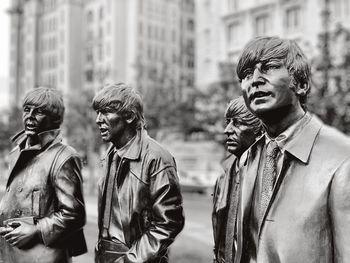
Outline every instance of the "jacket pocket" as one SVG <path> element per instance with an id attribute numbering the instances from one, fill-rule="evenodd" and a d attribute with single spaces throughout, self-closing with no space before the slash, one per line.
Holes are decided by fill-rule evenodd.
<path id="1" fill-rule="evenodd" d="M 40 217 L 40 190 L 33 190 L 32 193 L 32 215 L 38 217 Z"/>

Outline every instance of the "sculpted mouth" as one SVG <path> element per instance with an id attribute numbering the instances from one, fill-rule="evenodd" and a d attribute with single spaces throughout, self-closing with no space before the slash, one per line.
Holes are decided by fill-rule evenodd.
<path id="1" fill-rule="evenodd" d="M 101 134 L 103 134 L 107 132 L 108 130 L 109 129 L 100 127 L 99 129 Z"/>
<path id="2" fill-rule="evenodd" d="M 255 99 L 256 98 L 260 98 L 269 96 L 272 94 L 269 92 L 262 91 L 258 91 L 253 93 L 252 93 L 249 98 L 251 100 Z"/>
<path id="3" fill-rule="evenodd" d="M 227 139 L 226 142 L 226 143 L 228 146 L 232 146 L 237 144 L 236 140 L 231 139 Z"/>
<path id="4" fill-rule="evenodd" d="M 37 126 L 33 123 L 27 122 L 26 125 L 26 129 L 28 130 L 32 130 L 36 129 Z"/>

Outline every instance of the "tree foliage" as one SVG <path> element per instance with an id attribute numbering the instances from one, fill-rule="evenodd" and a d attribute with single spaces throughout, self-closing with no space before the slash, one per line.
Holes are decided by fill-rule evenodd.
<path id="1" fill-rule="evenodd" d="M 223 141 L 224 121 L 224 114 L 226 107 L 231 100 L 241 95 L 239 81 L 233 76 L 236 76 L 236 64 L 225 62 L 227 63 L 220 63 L 219 66 L 220 77 L 220 81 L 212 84 L 206 89 L 200 92 L 197 97 L 196 102 L 196 117 L 197 121 L 201 124 L 202 130 L 206 132 L 210 137 L 218 141 Z"/>
<path id="2" fill-rule="evenodd" d="M 350 133 L 350 96 L 349 92 L 350 82 L 350 31 L 338 25 L 338 29 L 330 35 L 330 50 L 329 63 L 324 63 L 326 58 L 322 51 L 323 37 L 320 38 L 320 54 L 312 60 L 312 65 L 312 87 L 308 105 L 310 110 L 319 116 L 324 122 L 341 130 L 346 133 Z M 330 66 L 325 69 L 325 64 Z"/>
<path id="3" fill-rule="evenodd" d="M 11 107 L 8 112 L 5 113 L 0 121 L 0 151 L 3 152 L 8 152 L 13 145 L 12 144 L 10 138 L 13 136 L 22 129 L 23 129 L 22 118 L 22 109 L 17 107 Z"/>
<path id="4" fill-rule="evenodd" d="M 85 161 L 88 161 L 90 153 L 95 152 L 99 152 L 100 147 L 103 143 L 100 137 L 95 121 L 96 117 L 91 105 L 94 94 L 92 90 L 82 90 L 78 92 L 71 94 L 68 99 L 67 108 L 65 119 L 63 125 L 66 137 L 71 145 L 78 150 Z"/>

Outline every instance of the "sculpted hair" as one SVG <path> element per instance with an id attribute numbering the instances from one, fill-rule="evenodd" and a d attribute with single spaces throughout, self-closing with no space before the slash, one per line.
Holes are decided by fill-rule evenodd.
<path id="1" fill-rule="evenodd" d="M 242 96 L 238 97 L 238 98 L 231 100 L 226 109 L 225 114 L 225 118 L 235 118 L 253 129 L 256 136 L 260 135 L 262 132 L 262 125 L 261 121 L 250 112 L 246 106 L 244 100 Z"/>
<path id="2" fill-rule="evenodd" d="M 239 59 L 237 67 L 237 74 L 240 81 L 244 79 L 245 74 L 244 73 L 246 69 L 252 67 L 259 62 L 263 63 L 273 59 L 282 60 L 292 78 L 292 82 L 289 87 L 294 90 L 299 84 L 305 90 L 304 94 L 299 97 L 301 104 L 305 106 L 308 93 L 310 92 L 310 67 L 304 54 L 295 41 L 286 39 L 282 39 L 278 37 L 259 37 L 250 41 L 245 47 Z"/>
<path id="3" fill-rule="evenodd" d="M 109 84 L 104 87 L 97 93 L 93 99 L 92 105 L 95 111 L 99 111 L 103 110 L 108 111 L 115 112 L 121 115 L 125 119 L 129 118 L 130 116 L 134 116 L 135 118 L 132 124 L 133 124 L 135 128 L 143 128 L 145 125 L 145 120 L 143 110 L 143 103 L 141 98 L 139 94 L 131 87 L 123 83 L 118 83 L 116 84 Z"/>
<path id="4" fill-rule="evenodd" d="M 56 89 L 52 88 L 44 87 L 38 87 L 29 91 L 24 97 L 22 106 L 33 106 L 38 108 L 42 108 L 47 115 L 51 117 L 52 121 L 53 128 L 59 128 L 63 121 L 65 108 L 64 105 L 62 93 Z"/>

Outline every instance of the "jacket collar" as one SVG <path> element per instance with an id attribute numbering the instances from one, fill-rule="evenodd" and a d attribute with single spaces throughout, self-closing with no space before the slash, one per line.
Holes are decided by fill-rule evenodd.
<path id="1" fill-rule="evenodd" d="M 303 129 L 285 146 L 285 150 L 295 157 L 301 161 L 306 164 L 308 163 L 311 151 L 317 136 L 323 124 L 316 116 L 312 115 L 309 121 L 305 125 Z"/>
<path id="2" fill-rule="evenodd" d="M 38 134 L 39 142 L 36 146 L 35 144 L 33 147 L 30 148 L 40 149 L 44 148 L 46 146 L 50 143 L 54 141 L 58 136 L 60 132 L 60 129 L 53 129 L 51 130 L 45 131 L 43 132 Z M 10 139 L 21 148 L 23 149 L 25 143 L 28 137 L 25 133 L 25 132 L 23 129 L 22 131 L 18 133 Z M 62 140 L 60 136 L 58 139 L 61 140 Z"/>
<path id="3" fill-rule="evenodd" d="M 306 164 L 308 163 L 310 154 L 316 138 L 323 124 L 321 120 L 317 117 L 307 112 L 304 118 L 309 119 L 302 129 L 285 145 L 284 150 Z M 247 164 L 247 158 L 251 155 L 252 151 L 256 150 L 258 144 L 264 144 L 265 138 L 264 134 L 257 139 L 248 150 L 245 154 L 243 154 L 241 159 L 244 164 Z"/>

